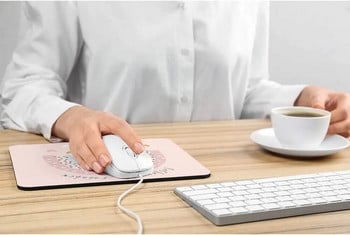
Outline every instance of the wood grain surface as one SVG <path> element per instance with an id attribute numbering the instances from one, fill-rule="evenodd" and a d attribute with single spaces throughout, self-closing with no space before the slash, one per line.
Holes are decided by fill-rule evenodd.
<path id="1" fill-rule="evenodd" d="M 132 193 L 123 201 L 123 205 L 138 213 L 142 217 L 145 233 L 255 233 L 350 233 L 350 211 L 342 211 L 255 222 L 225 226 L 215 226 L 175 195 L 173 191 L 175 187 L 195 184 L 254 178 L 300 174 L 349 169 L 350 165 L 350 150 L 348 149 L 327 157 L 308 159 L 284 157 L 263 150 L 249 139 L 252 131 L 270 126 L 270 122 L 266 120 L 240 120 L 231 121 L 151 124 L 133 125 L 137 133 L 143 138 L 170 138 L 210 170 L 212 174 L 209 178 L 201 179 L 145 183 L 136 191 Z M 116 208 L 116 198 L 133 184 L 129 184 L 31 191 L 24 191 L 17 189 L 15 178 L 10 157 L 8 151 L 8 146 L 18 144 L 46 143 L 45 139 L 39 135 L 9 130 L 2 130 L 0 136 L 0 233 L 137 233 L 137 225 L 135 221 Z"/>

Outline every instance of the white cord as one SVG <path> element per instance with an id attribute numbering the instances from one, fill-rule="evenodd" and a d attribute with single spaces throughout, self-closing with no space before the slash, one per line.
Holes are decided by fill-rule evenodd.
<path id="1" fill-rule="evenodd" d="M 120 209 L 125 213 L 131 217 L 132 217 L 137 221 L 138 227 L 138 233 L 136 234 L 142 234 L 143 230 L 143 228 L 142 221 L 139 215 L 132 211 L 128 209 L 121 205 L 121 202 L 124 198 L 128 194 L 138 187 L 143 181 L 143 179 L 142 175 L 139 175 L 140 180 L 136 184 L 119 196 L 118 201 L 117 199 L 117 204 L 119 208 Z"/>

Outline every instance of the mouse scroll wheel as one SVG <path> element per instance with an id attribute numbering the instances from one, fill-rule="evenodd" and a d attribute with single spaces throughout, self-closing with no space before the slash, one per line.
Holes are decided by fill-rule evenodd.
<path id="1" fill-rule="evenodd" d="M 125 145 L 124 150 L 130 157 L 134 157 L 134 158 L 138 156 L 127 146 L 126 147 Z"/>

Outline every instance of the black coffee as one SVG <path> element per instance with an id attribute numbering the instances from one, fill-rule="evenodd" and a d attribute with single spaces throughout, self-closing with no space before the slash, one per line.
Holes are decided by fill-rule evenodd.
<path id="1" fill-rule="evenodd" d="M 317 113 L 310 112 L 300 111 L 294 111 L 292 112 L 285 113 L 283 114 L 287 116 L 300 117 L 319 117 L 324 116 L 324 115 Z"/>

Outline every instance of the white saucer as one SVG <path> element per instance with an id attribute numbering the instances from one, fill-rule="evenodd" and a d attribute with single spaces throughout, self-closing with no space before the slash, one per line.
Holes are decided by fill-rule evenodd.
<path id="1" fill-rule="evenodd" d="M 263 148 L 272 152 L 291 156 L 308 157 L 316 157 L 330 155 L 344 149 L 348 147 L 350 143 L 349 140 L 339 135 L 327 136 L 320 146 L 316 148 L 308 149 L 299 149 L 288 147 L 282 146 L 276 138 L 274 132 L 272 128 L 267 128 L 259 130 L 253 132 L 250 137 L 254 142 Z"/>

